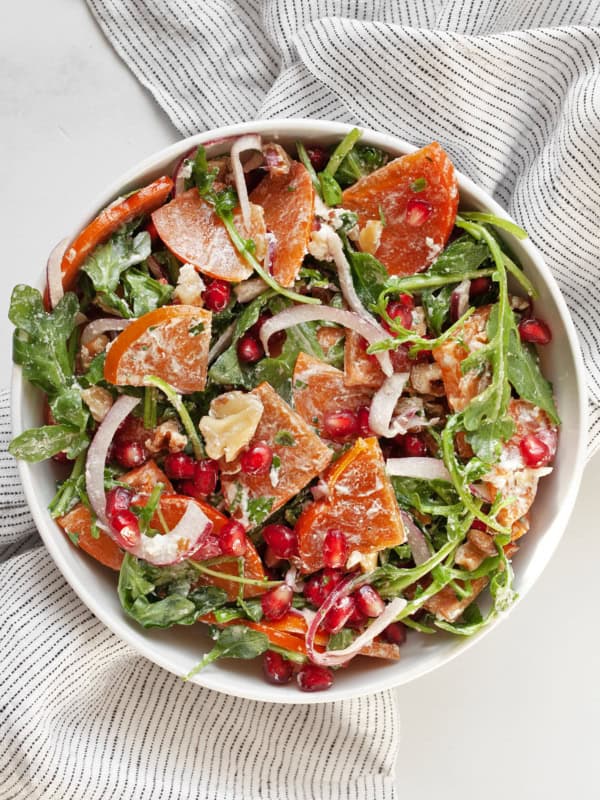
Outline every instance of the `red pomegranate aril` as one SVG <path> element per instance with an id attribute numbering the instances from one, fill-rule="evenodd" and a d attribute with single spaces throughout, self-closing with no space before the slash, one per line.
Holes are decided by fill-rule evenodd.
<path id="1" fill-rule="evenodd" d="M 69 459 L 65 451 L 60 451 L 62 452 L 57 453 L 52 456 L 52 460 L 53 460 L 57 463 L 68 463 L 72 461 L 72 459 Z"/>
<path id="2" fill-rule="evenodd" d="M 373 435 L 369 425 L 369 419 L 370 409 L 366 406 L 362 406 L 356 411 L 357 416 L 358 432 L 361 437 L 368 437 Z"/>
<path id="3" fill-rule="evenodd" d="M 288 559 L 297 554 L 298 543 L 296 533 L 293 529 L 281 524 L 271 524 L 264 527 L 262 534 L 266 543 L 277 557 Z"/>
<path id="4" fill-rule="evenodd" d="M 138 519 L 133 512 L 128 509 L 126 510 L 119 510 L 114 514 L 110 520 L 111 525 L 114 530 L 116 542 L 125 548 L 134 546 L 140 541 L 140 532 Z"/>
<path id="5" fill-rule="evenodd" d="M 209 459 L 205 459 L 196 462 L 193 482 L 198 492 L 203 495 L 211 495 L 215 490 L 219 474 L 219 466 L 217 461 Z"/>
<path id="6" fill-rule="evenodd" d="M 349 549 L 346 535 L 342 531 L 335 529 L 329 529 L 326 534 L 323 541 L 323 559 L 327 567 L 334 568 L 342 568 L 348 559 Z"/>
<path id="7" fill-rule="evenodd" d="M 414 300 L 413 296 L 407 293 L 401 293 L 398 297 L 398 301 L 404 306 L 410 309 L 414 309 Z"/>
<path id="8" fill-rule="evenodd" d="M 382 637 L 391 643 L 400 646 L 406 641 L 407 628 L 402 623 L 394 622 L 386 627 L 382 633 Z"/>
<path id="9" fill-rule="evenodd" d="M 422 457 L 427 456 L 428 452 L 427 446 L 421 437 L 417 434 L 406 433 L 404 437 L 402 444 L 404 455 L 408 457 Z"/>
<path id="10" fill-rule="evenodd" d="M 217 313 L 223 311 L 229 303 L 231 295 L 231 287 L 227 282 L 220 280 L 213 280 L 207 286 L 202 295 L 203 300 L 206 308 L 211 311 Z"/>
<path id="11" fill-rule="evenodd" d="M 106 514 L 109 520 L 112 521 L 112 519 L 118 512 L 122 511 L 129 510 L 132 498 L 132 493 L 123 487 L 116 487 L 108 491 L 106 505 Z"/>
<path id="12" fill-rule="evenodd" d="M 471 530 L 476 530 L 485 532 L 486 530 L 487 532 L 487 527 L 484 522 L 478 519 L 474 519 L 471 525 Z"/>
<path id="13" fill-rule="evenodd" d="M 358 419 L 356 414 L 352 411 L 348 410 L 339 410 L 341 411 L 331 412 L 325 415 L 323 422 L 324 433 L 328 438 L 338 440 L 357 435 L 359 431 Z"/>
<path id="14" fill-rule="evenodd" d="M 279 653 L 268 650 L 264 653 L 263 662 L 263 670 L 266 680 L 270 683 L 277 685 L 288 683 L 291 679 L 293 675 L 294 666 L 292 662 L 284 657 Z"/>
<path id="15" fill-rule="evenodd" d="M 324 170 L 329 161 L 329 153 L 325 148 L 319 145 L 314 145 L 314 146 L 306 148 L 307 155 L 312 165 L 316 172 L 320 172 Z"/>
<path id="16" fill-rule="evenodd" d="M 121 442 L 117 441 L 114 446 L 114 457 L 120 465 L 128 469 L 133 469 L 140 466 L 146 462 L 148 457 L 142 442 L 133 441 Z"/>
<path id="17" fill-rule="evenodd" d="M 522 439 L 519 444 L 521 454 L 526 465 L 533 468 L 547 465 L 551 459 L 551 453 L 548 445 L 537 436 L 533 434 L 529 434 Z"/>
<path id="18" fill-rule="evenodd" d="M 371 586 L 367 584 L 357 589 L 353 596 L 357 607 L 360 611 L 368 617 L 374 618 L 379 616 L 383 611 L 385 607 L 385 603 L 377 591 Z"/>
<path id="19" fill-rule="evenodd" d="M 248 334 L 246 334 L 240 338 L 237 344 L 237 353 L 241 362 L 250 364 L 258 362 L 264 356 L 264 350 L 260 342 L 254 337 Z"/>
<path id="20" fill-rule="evenodd" d="M 482 277 L 471 280 L 469 291 L 469 295 L 471 298 L 479 296 L 486 293 L 491 290 L 492 286 L 492 280 L 488 277 Z"/>
<path id="21" fill-rule="evenodd" d="M 265 619 L 272 621 L 280 619 L 287 613 L 291 607 L 293 596 L 293 590 L 287 583 L 282 585 L 268 591 L 261 598 L 261 606 Z"/>
<path id="22" fill-rule="evenodd" d="M 219 533 L 219 543 L 223 554 L 238 557 L 245 555 L 248 547 L 248 541 L 244 527 L 238 522 L 234 520 L 228 520 Z"/>
<path id="23" fill-rule="evenodd" d="M 265 565 L 270 569 L 276 568 L 282 564 L 283 560 L 277 555 L 274 552 L 268 545 L 263 554 L 262 558 Z"/>
<path id="24" fill-rule="evenodd" d="M 331 634 L 338 633 L 344 627 L 348 620 L 352 615 L 356 606 L 354 598 L 349 595 L 337 600 L 325 616 L 321 624 L 322 628 L 327 632 Z"/>
<path id="25" fill-rule="evenodd" d="M 332 686 L 334 678 L 332 669 L 309 663 L 304 665 L 297 674 L 296 678 L 299 689 L 306 692 L 321 691 L 328 689 Z"/>
<path id="26" fill-rule="evenodd" d="M 411 329 L 412 325 L 412 313 L 411 308 L 407 306 L 400 301 L 391 301 L 386 308 L 387 315 L 392 319 L 398 319 L 403 328 Z"/>
<path id="27" fill-rule="evenodd" d="M 368 621 L 368 617 L 360 611 L 360 609 L 356 605 L 351 615 L 346 623 L 346 627 L 354 629 L 358 629 L 363 628 L 367 621 Z"/>
<path id="28" fill-rule="evenodd" d="M 168 477 L 175 480 L 190 480 L 194 479 L 197 463 L 194 458 L 183 453 L 175 453 L 166 455 L 164 462 L 164 469 Z"/>
<path id="29" fill-rule="evenodd" d="M 407 204 L 406 209 L 406 220 L 407 224 L 413 227 L 419 227 L 427 221 L 433 212 L 433 208 L 431 204 L 423 199 L 411 198 Z"/>
<path id="30" fill-rule="evenodd" d="M 257 443 L 244 452 L 241 456 L 240 461 L 241 469 L 243 473 L 251 475 L 263 475 L 268 474 L 271 468 L 273 460 L 273 452 L 270 446 L 264 443 Z"/>
<path id="31" fill-rule="evenodd" d="M 316 607 L 320 607 L 325 600 L 341 580 L 343 576 L 341 572 L 331 568 L 325 568 L 322 572 L 312 575 L 305 583 L 303 592 L 305 597 Z"/>
<path id="32" fill-rule="evenodd" d="M 548 344 L 552 338 L 552 334 L 550 329 L 546 322 L 540 319 L 534 318 L 529 318 L 521 321 L 518 326 L 520 338 L 524 342 L 543 345 Z"/>

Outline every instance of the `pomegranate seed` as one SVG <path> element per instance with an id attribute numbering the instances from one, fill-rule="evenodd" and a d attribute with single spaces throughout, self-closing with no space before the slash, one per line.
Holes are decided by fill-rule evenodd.
<path id="1" fill-rule="evenodd" d="M 349 618 L 346 623 L 346 627 L 355 629 L 359 629 L 363 627 L 367 621 L 368 617 L 362 613 L 356 604 L 354 610 Z"/>
<path id="2" fill-rule="evenodd" d="M 486 532 L 487 528 L 487 527 L 484 522 L 478 519 L 474 519 L 471 525 L 471 526 L 472 531 L 473 529 Z"/>
<path id="3" fill-rule="evenodd" d="M 237 344 L 237 353 L 241 362 L 250 364 L 255 363 L 261 359 L 265 353 L 261 343 L 256 338 L 248 334 L 246 334 L 240 338 Z"/>
<path id="4" fill-rule="evenodd" d="M 277 567 L 283 563 L 281 558 L 277 555 L 274 552 L 268 545 L 263 554 L 263 561 L 268 568 L 271 569 Z"/>
<path id="5" fill-rule="evenodd" d="M 268 620 L 278 620 L 288 612 L 291 607 L 293 596 L 293 590 L 288 584 L 283 584 L 275 588 L 262 595 L 261 600 L 261 605 L 264 617 Z"/>
<path id="6" fill-rule="evenodd" d="M 529 467 L 538 467 L 548 464 L 551 458 L 549 446 L 536 435 L 530 434 L 521 439 L 519 444 L 520 450 L 525 463 Z"/>
<path id="7" fill-rule="evenodd" d="M 404 328 L 409 329 L 412 327 L 412 313 L 411 309 L 399 301 L 392 301 L 387 306 L 386 311 L 389 317 L 393 319 L 399 319 L 400 323 Z"/>
<path id="8" fill-rule="evenodd" d="M 360 587 L 353 595 L 357 606 L 360 611 L 368 617 L 378 617 L 383 611 L 385 607 L 385 603 L 377 591 L 371 586 L 367 584 Z"/>
<path id="9" fill-rule="evenodd" d="M 312 166 L 318 172 L 323 171 L 327 165 L 329 158 L 329 153 L 325 148 L 319 145 L 316 145 L 306 148 L 306 151 Z"/>
<path id="10" fill-rule="evenodd" d="M 264 475 L 269 473 L 273 460 L 273 452 L 270 446 L 264 443 L 258 443 L 251 447 L 241 455 L 240 462 L 241 469 L 243 473 L 251 475 Z"/>
<path id="11" fill-rule="evenodd" d="M 407 204 L 406 209 L 406 223 L 413 227 L 419 227 L 425 223 L 431 215 L 433 211 L 432 205 L 428 202 L 424 200 L 415 198 L 411 198 Z"/>
<path id="12" fill-rule="evenodd" d="M 407 433 L 404 436 L 402 444 L 403 451 L 406 457 L 420 457 L 427 456 L 428 452 L 426 444 L 418 434 Z"/>
<path id="13" fill-rule="evenodd" d="M 223 554 L 238 557 L 244 556 L 248 548 L 248 542 L 244 527 L 237 521 L 230 519 L 224 525 L 219 534 L 219 543 Z"/>
<path id="14" fill-rule="evenodd" d="M 164 469 L 168 477 L 177 480 L 189 480 L 194 478 L 197 462 L 190 456 L 183 453 L 175 453 L 166 456 L 164 462 Z"/>
<path id="15" fill-rule="evenodd" d="M 147 461 L 147 455 L 144 447 L 142 443 L 135 441 L 127 442 L 116 442 L 114 448 L 114 457 L 120 465 L 128 469 L 133 469 L 142 465 Z"/>
<path id="16" fill-rule="evenodd" d="M 264 653 L 263 664 L 263 670 L 266 680 L 270 683 L 278 685 L 287 683 L 291 680 L 293 673 L 293 663 L 278 653 L 268 650 Z"/>
<path id="17" fill-rule="evenodd" d="M 57 463 L 67 463 L 72 462 L 72 459 L 69 459 L 65 451 L 62 451 L 52 456 L 52 460 L 53 460 Z"/>
<path id="18" fill-rule="evenodd" d="M 227 282 L 220 280 L 212 280 L 202 294 L 205 307 L 209 310 L 217 313 L 224 310 L 229 303 L 231 295 L 231 290 L 230 286 Z"/>
<path id="19" fill-rule="evenodd" d="M 128 509 L 126 510 L 118 510 L 112 517 L 110 521 L 115 533 L 115 537 L 117 541 L 122 547 L 127 548 L 134 546 L 140 541 L 140 534 L 139 523 L 135 514 Z"/>
<path id="20" fill-rule="evenodd" d="M 311 692 L 314 691 L 322 691 L 330 688 L 333 683 L 333 672 L 328 668 L 310 663 L 306 663 L 296 675 L 297 684 L 301 691 Z"/>
<path id="21" fill-rule="evenodd" d="M 358 431 L 361 437 L 368 437 L 373 435 L 369 425 L 369 420 L 370 408 L 367 406 L 363 406 L 358 409 L 357 414 Z"/>
<path id="22" fill-rule="evenodd" d="M 553 337 L 550 329 L 546 322 L 540 319 L 532 318 L 522 320 L 519 324 L 518 328 L 521 340 L 525 342 L 543 345 L 549 343 Z"/>
<path id="23" fill-rule="evenodd" d="M 323 543 L 323 559 L 327 567 L 334 568 L 339 568 L 343 567 L 348 559 L 349 551 L 347 539 L 345 535 L 342 531 L 335 529 L 331 529 L 326 533 Z"/>
<path id="24" fill-rule="evenodd" d="M 192 479 L 184 481 L 181 488 L 183 492 L 197 499 L 202 499 L 211 494 L 215 491 L 219 475 L 218 462 L 210 459 L 205 459 L 195 463 L 194 475 Z"/>
<path id="25" fill-rule="evenodd" d="M 472 280 L 470 286 L 469 294 L 470 298 L 479 296 L 488 292 L 492 287 L 492 280 L 488 277 L 481 277 Z"/>
<path id="26" fill-rule="evenodd" d="M 352 615 L 356 607 L 355 599 L 351 596 L 346 596 L 337 600 L 332 607 L 327 613 L 323 619 L 322 626 L 325 631 L 332 634 L 339 632 L 345 625 L 348 620 Z"/>
<path id="27" fill-rule="evenodd" d="M 391 643 L 400 646 L 406 641 L 406 627 L 401 623 L 397 622 L 393 622 L 385 628 L 381 636 Z"/>
<path id="28" fill-rule="evenodd" d="M 323 423 L 324 431 L 328 438 L 337 440 L 355 436 L 358 432 L 358 419 L 356 414 L 350 410 L 343 410 L 335 412 L 331 412 L 325 415 Z"/>
<path id="29" fill-rule="evenodd" d="M 305 583 L 303 593 L 309 602 L 316 607 L 320 607 L 342 578 L 342 573 L 334 569 L 326 568 L 320 573 L 312 575 Z"/>
<path id="30" fill-rule="evenodd" d="M 297 554 L 297 549 L 298 545 L 296 532 L 292 529 L 282 524 L 272 524 L 265 526 L 262 532 L 265 541 L 275 555 L 280 558 L 288 559 Z"/>
<path id="31" fill-rule="evenodd" d="M 112 525 L 112 519 L 119 511 L 129 510 L 132 498 L 132 493 L 123 487 L 116 487 L 108 491 L 106 505 L 106 514 Z"/>
<path id="32" fill-rule="evenodd" d="M 414 307 L 414 298 L 409 294 L 405 293 L 401 293 L 398 297 L 398 302 L 404 306 L 412 310 Z"/>

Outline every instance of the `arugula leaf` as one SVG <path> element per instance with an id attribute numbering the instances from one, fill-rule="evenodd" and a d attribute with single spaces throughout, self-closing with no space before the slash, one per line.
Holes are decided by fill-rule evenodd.
<path id="1" fill-rule="evenodd" d="M 37 462 L 49 458 L 58 453 L 65 451 L 69 458 L 74 458 L 87 447 L 89 440 L 87 434 L 67 425 L 50 425 L 27 430 L 12 440 L 8 448 L 10 454 L 17 458 L 30 462 Z"/>
<path id="2" fill-rule="evenodd" d="M 513 328 L 510 333 L 508 351 L 508 379 L 521 399 L 527 400 L 545 411 L 555 424 L 560 424 L 560 420 L 553 397 L 551 384 L 541 373 L 538 356 L 533 346 L 522 342 L 516 328 Z"/>
<path id="3" fill-rule="evenodd" d="M 341 650 L 345 649 L 351 645 L 356 637 L 356 632 L 347 628 L 342 628 L 340 631 L 330 636 L 326 648 L 328 651 L 333 650 Z"/>
<path id="4" fill-rule="evenodd" d="M 96 247 L 84 263 L 81 268 L 89 277 L 102 304 L 109 307 L 125 318 L 130 318 L 133 314 L 126 302 L 116 294 L 123 272 L 130 267 L 145 260 L 151 254 L 151 241 L 150 236 L 145 230 L 134 236 L 125 228 L 116 233 L 105 243 Z"/>
<path id="5" fill-rule="evenodd" d="M 118 593 L 121 604 L 125 612 L 145 628 L 166 628 L 176 624 L 190 625 L 196 622 L 198 618 L 224 605 L 227 601 L 226 591 L 214 586 L 203 586 L 193 589 L 191 588 L 196 580 L 196 574 L 185 563 L 167 567 L 156 567 L 138 559 L 128 553 L 124 557 L 119 576 Z"/>
<path id="6" fill-rule="evenodd" d="M 262 521 L 268 517 L 274 503 L 275 498 L 271 497 L 259 496 L 248 501 L 247 508 L 247 515 L 250 522 L 255 526 L 259 525 Z"/>
<path id="7" fill-rule="evenodd" d="M 354 287 L 361 301 L 366 308 L 370 308 L 376 305 L 381 292 L 385 289 L 386 282 L 389 276 L 385 266 L 372 255 L 368 253 L 361 253 L 353 250 L 349 245 L 347 238 L 343 235 L 344 250 L 350 266 Z"/>
<path id="8" fill-rule="evenodd" d="M 122 278 L 122 282 L 126 299 L 135 317 L 141 316 L 169 302 L 173 293 L 173 287 L 167 284 L 162 284 L 141 270 L 133 268 L 125 271 Z"/>
<path id="9" fill-rule="evenodd" d="M 318 177 L 320 182 L 321 192 L 324 201 L 327 205 L 332 207 L 341 204 L 342 200 L 342 191 L 340 186 L 332 175 L 327 172 L 321 172 Z"/>
<path id="10" fill-rule="evenodd" d="M 335 177 L 338 183 L 344 188 L 356 183 L 356 181 L 385 165 L 390 157 L 382 150 L 373 146 L 358 144 L 347 154 L 335 172 Z"/>
<path id="11" fill-rule="evenodd" d="M 209 664 L 220 658 L 229 658 L 252 659 L 265 652 L 269 647 L 269 641 L 266 634 L 251 629 L 243 625 L 232 625 L 221 630 L 211 626 L 211 633 L 216 642 L 211 651 L 205 655 L 202 659 L 183 679 L 187 680 L 196 675 Z"/>

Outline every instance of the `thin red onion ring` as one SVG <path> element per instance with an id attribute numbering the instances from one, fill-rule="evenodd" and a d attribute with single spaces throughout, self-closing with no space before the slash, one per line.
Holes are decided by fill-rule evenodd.
<path id="1" fill-rule="evenodd" d="M 349 647 L 340 650 L 319 652 L 315 647 L 315 638 L 318 630 L 325 616 L 338 600 L 348 595 L 359 586 L 368 581 L 368 574 L 359 576 L 350 576 L 340 582 L 323 603 L 316 613 L 309 626 L 306 634 L 305 643 L 308 657 L 313 663 L 323 666 L 338 666 L 347 662 L 355 656 L 393 621 L 401 610 L 406 606 L 407 602 L 404 598 L 396 598 L 389 603 L 379 617 L 374 620 L 365 631 L 356 638 Z"/>
<path id="2" fill-rule="evenodd" d="M 400 513 L 402 518 L 403 524 L 414 561 L 417 566 L 427 561 L 431 555 L 427 542 L 423 533 L 415 523 L 412 517 L 408 512 L 401 510 Z"/>
<path id="3" fill-rule="evenodd" d="M 259 134 L 242 135 L 234 141 L 230 151 L 231 167 L 233 175 L 235 187 L 239 202 L 243 220 L 247 236 L 250 232 L 251 228 L 251 211 L 243 168 L 240 157 L 241 153 L 248 150 L 262 151 L 262 140 Z"/>
<path id="4" fill-rule="evenodd" d="M 204 539 L 211 533 L 213 525 L 197 503 L 190 501 L 183 515 L 175 527 L 167 533 L 162 534 L 151 537 L 142 534 L 137 544 L 127 549 L 135 556 L 157 566 L 164 566 L 174 564 L 186 559 L 193 555 L 203 543 Z"/>
<path id="5" fill-rule="evenodd" d="M 231 323 L 223 332 L 219 337 L 211 348 L 208 355 L 208 364 L 210 364 L 229 347 L 232 341 L 235 328 L 235 323 Z"/>
<path id="6" fill-rule="evenodd" d="M 402 458 L 391 458 L 386 460 L 386 470 L 389 476 L 416 478 L 426 479 L 430 480 L 439 479 L 451 482 L 451 477 L 442 460 L 437 458 L 429 457 L 406 457 Z"/>
<path id="7" fill-rule="evenodd" d="M 273 334 L 279 331 L 298 324 L 314 321 L 327 321 L 336 323 L 355 331 L 362 336 L 371 344 L 388 338 L 387 334 L 375 324 L 364 319 L 354 312 L 322 305 L 315 306 L 297 305 L 284 310 L 269 319 L 261 326 L 260 338 L 267 355 L 269 354 L 268 341 Z M 393 368 L 388 351 L 376 354 L 384 374 L 388 376 L 393 374 Z"/>
<path id="8" fill-rule="evenodd" d="M 105 318 L 102 318 L 91 321 L 83 330 L 80 341 L 82 345 L 86 345 L 92 341 L 98 336 L 107 331 L 122 331 L 134 320 L 130 319 Z"/>
<path id="9" fill-rule="evenodd" d="M 260 295 L 268 288 L 267 285 L 262 278 L 249 278 L 236 285 L 233 290 L 239 303 L 246 303 L 250 302 Z"/>
<path id="10" fill-rule="evenodd" d="M 61 266 L 63 258 L 70 240 L 66 238 L 58 243 L 53 249 L 48 257 L 47 266 L 47 275 L 48 295 L 50 303 L 50 307 L 54 309 L 64 294 L 63 283 L 63 279 Z"/>
<path id="11" fill-rule="evenodd" d="M 125 419 L 140 402 L 139 398 L 121 395 L 113 405 L 100 425 L 88 449 L 85 472 L 86 489 L 91 506 L 99 522 L 103 528 L 111 532 L 106 515 L 106 496 L 104 486 L 104 470 L 108 451 L 118 428 Z"/>
<path id="12" fill-rule="evenodd" d="M 338 272 L 342 293 L 350 309 L 372 324 L 380 328 L 382 333 L 382 338 L 389 338 L 382 328 L 364 306 L 355 289 L 352 277 L 349 263 L 345 255 L 340 237 L 335 232 L 330 225 L 326 224 L 319 229 L 327 238 L 328 249 L 332 256 Z"/>
<path id="13" fill-rule="evenodd" d="M 375 394 L 372 400 L 369 413 L 369 427 L 377 436 L 391 438 L 400 433 L 405 433 L 403 426 L 392 419 L 396 405 L 410 376 L 407 372 L 390 375 Z"/>
<path id="14" fill-rule="evenodd" d="M 450 302 L 450 316 L 451 322 L 456 322 L 465 314 L 469 306 L 471 280 L 465 279 L 456 286 L 451 295 Z"/>

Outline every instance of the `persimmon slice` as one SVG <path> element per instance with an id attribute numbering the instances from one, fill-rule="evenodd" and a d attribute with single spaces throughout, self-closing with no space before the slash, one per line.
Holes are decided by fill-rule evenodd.
<path id="1" fill-rule="evenodd" d="M 364 338 L 354 331 L 348 331 L 345 342 L 344 361 L 344 380 L 347 387 L 371 387 L 376 390 L 384 383 L 385 376 L 375 356 L 366 352 L 368 344 Z M 409 371 L 414 363 L 407 355 L 408 347 L 400 345 L 396 350 L 390 351 L 390 356 L 395 372 L 401 372 Z"/>
<path id="2" fill-rule="evenodd" d="M 297 359 L 293 376 L 293 400 L 295 409 L 306 422 L 322 434 L 324 417 L 329 413 L 342 410 L 357 411 L 361 406 L 370 405 L 374 390 L 365 386 L 346 386 L 345 377 L 342 371 L 304 353 L 300 353 Z"/>
<path id="3" fill-rule="evenodd" d="M 458 186 L 452 162 L 439 144 L 435 142 L 417 151 L 396 159 L 357 182 L 343 192 L 343 206 L 357 214 L 361 229 L 371 220 L 384 222 L 380 240 L 374 254 L 385 266 L 391 275 L 410 275 L 427 268 L 443 249 L 453 228 L 459 201 Z"/>
<path id="4" fill-rule="evenodd" d="M 274 236 L 274 250 L 271 261 L 271 270 L 274 277 L 280 284 L 286 287 L 292 286 L 298 275 L 310 239 L 314 214 L 314 190 L 308 171 L 301 163 L 293 161 L 288 173 L 269 173 L 251 193 L 250 198 L 252 202 L 262 206 L 267 230 Z"/>
<path id="5" fill-rule="evenodd" d="M 326 467 L 332 457 L 332 452 L 311 429 L 300 414 L 296 413 L 274 390 L 268 383 L 264 382 L 251 391 L 262 401 L 264 410 L 256 431 L 248 447 L 261 443 L 267 444 L 273 452 L 275 466 L 267 475 L 250 475 L 241 471 L 240 459 L 244 451 L 232 462 L 221 461 L 221 484 L 227 507 L 233 517 L 249 528 L 256 526 L 292 498 Z"/>
<path id="6" fill-rule="evenodd" d="M 171 384 L 180 392 L 186 394 L 205 389 L 211 331 L 211 313 L 195 306 L 174 305 L 161 307 L 142 316 L 133 322 L 115 339 L 107 353 L 104 370 L 105 379 L 115 385 L 143 386 L 145 376 L 156 375 Z"/>
<path id="7" fill-rule="evenodd" d="M 358 439 L 350 449 L 329 467 L 324 476 L 329 490 L 326 498 L 314 502 L 301 513 L 296 525 L 302 572 L 311 573 L 324 566 L 322 550 L 324 538 L 330 529 L 339 529 L 346 535 L 350 551 L 358 551 L 362 554 L 370 554 L 405 542 L 405 533 L 393 488 L 385 470 L 385 462 L 377 439 L 373 437 L 366 439 Z"/>
<path id="8" fill-rule="evenodd" d="M 193 187 L 152 213 L 152 220 L 161 239 L 169 250 L 181 261 L 191 264 L 200 271 L 211 277 L 231 282 L 238 282 L 249 277 L 253 271 L 235 248 L 223 223 L 209 204 L 201 198 L 197 190 Z M 234 211 L 234 222 L 243 235 L 247 235 L 255 242 L 257 258 L 261 259 L 264 255 L 265 247 L 265 225 L 260 207 L 252 206 L 251 231 L 245 233 L 239 208 Z"/>

